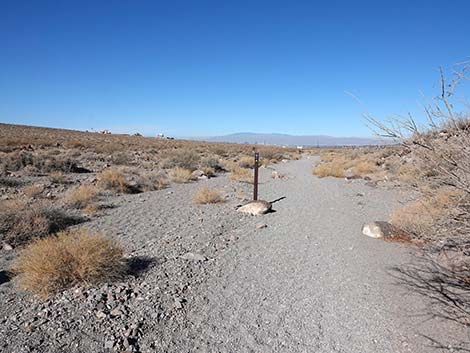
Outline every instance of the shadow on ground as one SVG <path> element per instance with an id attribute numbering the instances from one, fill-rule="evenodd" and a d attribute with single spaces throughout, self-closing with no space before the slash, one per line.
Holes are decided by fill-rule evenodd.
<path id="1" fill-rule="evenodd" d="M 136 256 L 138 257 L 134 257 L 127 259 L 128 273 L 130 275 L 137 277 L 148 271 L 150 269 L 158 264 L 157 260 L 156 259 L 152 257 L 142 256 Z"/>
<path id="2" fill-rule="evenodd" d="M 406 288 L 412 292 L 417 293 L 427 298 L 429 304 L 423 314 L 424 319 L 436 319 L 444 321 L 451 321 L 459 325 L 464 326 L 466 330 L 470 330 L 470 257 L 462 251 L 457 249 L 453 249 L 449 251 L 445 251 L 438 256 L 430 255 L 418 257 L 412 262 L 392 269 L 390 273 L 396 280 L 397 284 Z M 470 352 L 470 337 L 464 341 L 449 337 L 448 342 L 442 342 L 426 335 L 421 335 L 430 341 L 430 348 L 454 351 Z"/>

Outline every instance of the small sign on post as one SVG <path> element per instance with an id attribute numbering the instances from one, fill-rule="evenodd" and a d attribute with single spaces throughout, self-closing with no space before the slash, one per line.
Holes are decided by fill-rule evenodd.
<path id="1" fill-rule="evenodd" d="M 254 184 L 253 199 L 254 201 L 258 200 L 258 177 L 259 159 L 259 154 L 260 153 L 256 152 L 254 154 Z"/>

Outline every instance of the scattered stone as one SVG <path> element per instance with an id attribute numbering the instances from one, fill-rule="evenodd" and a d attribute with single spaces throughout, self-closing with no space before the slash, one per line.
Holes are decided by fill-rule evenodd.
<path id="1" fill-rule="evenodd" d="M 344 175 L 347 180 L 360 179 L 361 177 L 355 173 L 354 172 L 351 167 L 345 171 Z"/>
<path id="2" fill-rule="evenodd" d="M 200 254 L 189 252 L 185 254 L 180 257 L 184 259 L 186 260 L 195 261 L 206 261 L 207 259 L 206 257 Z"/>
<path id="3" fill-rule="evenodd" d="M 256 229 L 262 229 L 267 228 L 267 224 L 258 224 L 257 226 L 256 224 Z"/>
<path id="4" fill-rule="evenodd" d="M 393 237 L 397 233 L 397 229 L 391 224 L 387 222 L 383 221 L 376 221 L 369 223 L 365 224 L 362 229 L 362 233 L 367 236 L 378 239 L 381 238 Z"/>
<path id="5" fill-rule="evenodd" d="M 104 348 L 107 349 L 112 349 L 115 344 L 115 341 L 113 340 L 107 340 L 106 342 L 105 340 Z"/>
<path id="6" fill-rule="evenodd" d="M 6 243 L 4 243 L 3 246 L 3 250 L 8 251 L 14 250 L 13 249 L 13 248 L 10 244 Z"/>
<path id="7" fill-rule="evenodd" d="M 107 317 L 106 313 L 104 313 L 104 312 L 100 310 L 95 313 L 95 314 L 98 319 L 103 319 Z"/>
<path id="8" fill-rule="evenodd" d="M 245 205 L 238 208 L 238 212 L 247 213 L 253 215 L 260 215 L 265 214 L 272 210 L 272 204 L 266 201 L 262 200 L 258 200 L 256 201 L 252 201 Z"/>

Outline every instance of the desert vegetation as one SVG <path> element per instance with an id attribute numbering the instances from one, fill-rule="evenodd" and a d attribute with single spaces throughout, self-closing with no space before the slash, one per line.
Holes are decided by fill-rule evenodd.
<path id="1" fill-rule="evenodd" d="M 125 273 L 125 262 L 123 258 L 123 249 L 117 242 L 101 234 L 93 234 L 84 229 L 60 232 L 55 235 L 36 240 L 21 250 L 12 270 L 18 275 L 18 282 L 22 288 L 33 292 L 41 296 L 46 297 L 59 290 L 67 288 L 76 284 L 90 285 L 104 280 L 117 279 Z"/>
<path id="2" fill-rule="evenodd" d="M 219 203 L 226 201 L 225 200 L 221 191 L 213 189 L 207 187 L 203 187 L 198 190 L 195 194 L 193 198 L 194 203 L 198 204 L 202 204 Z"/>
<path id="3" fill-rule="evenodd" d="M 160 139 L 139 136 L 104 134 L 56 129 L 0 124 L 0 186 L 2 198 L 0 202 L 0 245 L 19 252 L 15 268 L 21 287 L 43 296 L 52 294 L 59 289 L 76 284 L 92 284 L 101 279 L 113 279 L 122 269 L 119 263 L 123 251 L 107 237 L 91 234 L 81 228 L 67 229 L 106 214 L 110 198 L 118 198 L 124 195 L 156 191 L 171 187 L 173 183 L 182 184 L 215 177 L 223 173 L 230 173 L 233 182 L 251 182 L 252 154 L 254 146 L 244 145 Z M 297 158 L 295 149 L 266 146 L 256 146 L 265 163 L 275 163 L 283 159 Z M 225 202 L 225 196 L 218 190 L 203 187 L 194 195 L 193 202 L 199 204 Z"/>

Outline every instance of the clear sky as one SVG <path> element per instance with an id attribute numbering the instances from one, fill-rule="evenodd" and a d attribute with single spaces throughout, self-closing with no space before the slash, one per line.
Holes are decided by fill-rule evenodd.
<path id="1" fill-rule="evenodd" d="M 430 96 L 437 92 L 438 65 L 448 66 L 470 57 L 470 1 L 359 1 L 194 0 L 140 1 L 68 1 L 0 0 L 0 122 L 81 129 L 106 128 L 116 132 L 164 133 L 176 136 L 206 136 L 245 131 L 302 134 L 326 134 L 338 136 L 371 136 L 360 114 L 366 109 L 380 118 L 393 113 L 417 112 L 421 91 Z M 347 92 L 359 97 L 364 106 L 359 105 Z"/>

